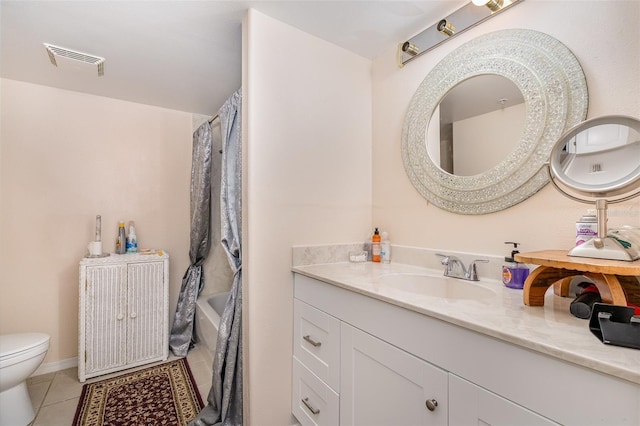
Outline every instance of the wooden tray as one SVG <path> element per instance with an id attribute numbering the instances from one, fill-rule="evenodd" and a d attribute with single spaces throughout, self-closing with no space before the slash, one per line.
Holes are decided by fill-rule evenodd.
<path id="1" fill-rule="evenodd" d="M 554 285 L 554 293 L 560 296 L 567 296 L 572 278 L 576 276 L 583 276 L 593 281 L 600 293 L 603 303 L 626 306 L 630 303 L 640 306 L 640 283 L 637 278 L 640 274 L 640 260 L 632 262 L 568 256 L 566 250 L 545 250 L 536 252 L 520 253 L 515 255 L 515 261 L 539 265 L 526 279 L 523 290 L 523 299 L 525 304 L 531 306 L 544 306 L 544 296 L 549 286 Z"/>

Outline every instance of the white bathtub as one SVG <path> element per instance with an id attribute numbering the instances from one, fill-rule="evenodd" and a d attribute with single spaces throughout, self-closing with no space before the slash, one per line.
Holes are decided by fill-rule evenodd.
<path id="1" fill-rule="evenodd" d="M 229 292 L 203 296 L 199 297 L 196 303 L 195 328 L 197 341 L 205 346 L 213 354 L 215 350 L 220 319 L 229 296 Z"/>

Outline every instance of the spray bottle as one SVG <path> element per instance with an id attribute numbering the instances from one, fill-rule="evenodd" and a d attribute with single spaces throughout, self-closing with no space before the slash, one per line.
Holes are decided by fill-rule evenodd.
<path id="1" fill-rule="evenodd" d="M 126 251 L 126 235 L 124 225 L 124 221 L 120 221 L 119 224 L 118 233 L 116 242 L 116 246 L 115 253 L 118 254 L 124 254 Z"/>

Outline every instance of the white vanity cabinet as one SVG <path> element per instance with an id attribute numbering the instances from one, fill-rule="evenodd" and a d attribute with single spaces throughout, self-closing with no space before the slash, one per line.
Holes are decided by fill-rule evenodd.
<path id="1" fill-rule="evenodd" d="M 85 258 L 80 263 L 79 300 L 79 334 L 78 377 L 82 383 L 88 378 L 168 358 L 168 281 L 169 255 L 163 252 L 162 256 L 133 254 L 113 255 L 103 258 Z"/>
<path id="2" fill-rule="evenodd" d="M 364 425 L 504 425 L 640 425 L 640 387 L 636 384 L 535 351 L 372 297 L 296 273 L 295 277 L 293 387 L 293 414 L 301 424 Z M 334 348 L 331 357 L 323 355 L 313 363 L 302 359 L 298 341 L 308 334 L 315 341 L 315 335 L 336 334 L 336 321 L 339 325 L 340 341 L 339 346 L 340 360 L 336 364 Z M 301 332 L 301 306 L 322 320 L 316 332 Z M 316 382 L 316 396 L 300 385 L 300 368 L 307 374 L 306 382 Z M 306 398 L 313 404 L 327 404 L 315 414 L 300 402 Z M 325 347 L 324 335 L 320 347 Z"/>

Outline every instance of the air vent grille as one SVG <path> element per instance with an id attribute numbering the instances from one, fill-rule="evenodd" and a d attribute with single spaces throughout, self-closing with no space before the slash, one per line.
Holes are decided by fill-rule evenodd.
<path id="1" fill-rule="evenodd" d="M 96 65 L 98 70 L 98 76 L 104 76 L 104 66 L 105 58 L 100 57 L 58 46 L 52 45 L 47 43 L 43 43 L 47 51 L 50 61 L 54 66 L 58 66 L 57 59 L 56 57 L 65 58 L 91 65 Z"/>

